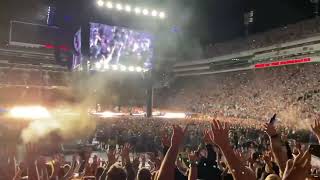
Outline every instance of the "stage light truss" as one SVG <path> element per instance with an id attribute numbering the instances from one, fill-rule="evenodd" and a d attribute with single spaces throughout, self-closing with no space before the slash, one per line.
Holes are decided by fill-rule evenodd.
<path id="1" fill-rule="evenodd" d="M 165 19 L 166 18 L 166 14 L 165 12 L 154 9 L 150 9 L 136 6 L 133 6 L 129 4 L 124 4 L 117 2 L 101 0 L 97 0 L 97 5 L 100 7 L 105 7 L 109 9 L 113 9 L 118 11 L 122 11 L 138 15 L 148 16 L 161 19 Z"/>
<path id="2" fill-rule="evenodd" d="M 100 71 L 114 71 L 131 72 L 146 72 L 149 70 L 144 68 L 143 68 L 139 66 L 130 66 L 118 65 L 114 65 L 104 64 L 101 62 L 96 62 L 92 68 L 91 69 L 91 70 Z"/>

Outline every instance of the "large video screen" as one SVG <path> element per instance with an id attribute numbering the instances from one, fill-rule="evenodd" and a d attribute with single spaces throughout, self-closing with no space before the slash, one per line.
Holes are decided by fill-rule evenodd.
<path id="1" fill-rule="evenodd" d="M 152 68 L 153 44 L 153 36 L 148 33 L 125 28 L 116 26 L 111 26 L 102 24 L 94 23 L 90 23 L 90 58 L 92 64 L 97 63 L 101 63 L 101 67 L 100 65 L 99 68 L 103 68 L 103 66 L 114 65 L 133 66 L 137 66 L 148 69 Z"/>

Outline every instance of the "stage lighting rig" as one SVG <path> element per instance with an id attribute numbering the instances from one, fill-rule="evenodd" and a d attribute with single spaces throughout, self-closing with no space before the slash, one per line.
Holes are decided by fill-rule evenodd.
<path id="1" fill-rule="evenodd" d="M 155 9 L 142 8 L 140 7 L 127 4 L 123 4 L 119 2 L 108 1 L 102 0 L 97 0 L 97 4 L 100 8 L 104 8 L 105 7 L 109 9 L 114 9 L 118 11 L 123 11 L 137 15 L 141 15 L 148 16 L 161 19 L 165 19 L 166 17 L 166 13 L 163 11 L 159 11 Z"/>

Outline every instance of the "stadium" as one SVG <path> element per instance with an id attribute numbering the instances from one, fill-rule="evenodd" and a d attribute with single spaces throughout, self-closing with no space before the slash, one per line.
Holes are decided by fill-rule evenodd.
<path id="1" fill-rule="evenodd" d="M 319 2 L 298 0 L 281 2 L 275 1 L 257 3 L 250 0 L 239 2 L 233 0 L 229 2 L 211 1 L 195 2 L 178 0 L 173 2 L 169 1 L 150 2 L 142 0 L 127 1 L 89 0 L 70 0 L 66 2 L 54 0 L 22 2 L 15 0 L 4 0 L 0 6 L 0 180 L 106 180 L 205 180 L 209 179 L 262 180 L 295 180 L 318 179 L 320 174 L 320 35 Z M 274 8 L 274 13 L 269 13 L 270 8 Z"/>

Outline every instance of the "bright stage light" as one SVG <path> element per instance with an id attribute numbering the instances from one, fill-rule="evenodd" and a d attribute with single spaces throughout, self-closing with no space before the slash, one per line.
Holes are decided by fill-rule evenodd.
<path id="1" fill-rule="evenodd" d="M 121 66 L 120 69 L 122 71 L 126 71 L 128 69 L 124 66 Z"/>
<path id="2" fill-rule="evenodd" d="M 116 3 L 116 9 L 120 11 L 124 8 L 123 7 L 119 2 L 117 5 Z"/>
<path id="3" fill-rule="evenodd" d="M 159 15 L 160 18 L 163 19 L 166 17 L 165 13 L 164 12 L 160 12 Z"/>
<path id="4" fill-rule="evenodd" d="M 152 15 L 154 17 L 158 15 L 158 12 L 156 10 L 152 10 L 151 16 Z"/>
<path id="5" fill-rule="evenodd" d="M 136 71 L 138 72 L 142 72 L 142 68 L 140 67 L 136 67 Z"/>
<path id="6" fill-rule="evenodd" d="M 18 106 L 13 108 L 9 111 L 9 115 L 13 118 L 30 119 L 35 119 L 50 118 L 51 116 L 47 109 L 43 107 L 39 106 Z"/>
<path id="7" fill-rule="evenodd" d="M 117 65 L 113 65 L 112 68 L 112 70 L 118 70 L 118 66 Z"/>
<path id="8" fill-rule="evenodd" d="M 109 65 L 107 63 L 104 65 L 104 69 L 108 70 L 109 69 L 110 69 Z"/>
<path id="9" fill-rule="evenodd" d="M 95 65 L 96 69 L 100 69 L 102 65 L 101 64 L 100 62 L 96 62 Z"/>
<path id="10" fill-rule="evenodd" d="M 106 7 L 110 9 L 114 8 L 113 7 L 112 1 L 111 3 L 109 0 L 106 4 Z"/>
<path id="11" fill-rule="evenodd" d="M 144 14 L 142 15 L 148 15 L 149 13 L 148 9 L 143 9 L 142 13 Z"/>
<path id="12" fill-rule="evenodd" d="M 98 6 L 102 7 L 104 4 L 105 3 L 101 0 L 98 0 L 97 2 Z"/>
<path id="13" fill-rule="evenodd" d="M 134 67 L 132 66 L 131 66 L 127 69 L 131 72 L 133 72 L 134 71 Z"/>
<path id="14" fill-rule="evenodd" d="M 141 9 L 138 7 L 137 6 L 134 10 L 136 14 L 141 14 Z"/>
<path id="15" fill-rule="evenodd" d="M 131 6 L 130 5 L 126 5 L 125 8 L 126 13 L 127 12 L 131 12 Z"/>
<path id="16" fill-rule="evenodd" d="M 186 114 L 184 113 L 166 113 L 163 117 L 163 118 L 174 119 L 181 119 L 186 118 Z"/>
<path id="17" fill-rule="evenodd" d="M 98 113 L 94 113 L 94 114 L 104 118 L 108 118 L 113 117 L 122 116 L 126 114 L 122 113 L 116 113 L 108 111 L 104 111 L 106 112 Z"/>

